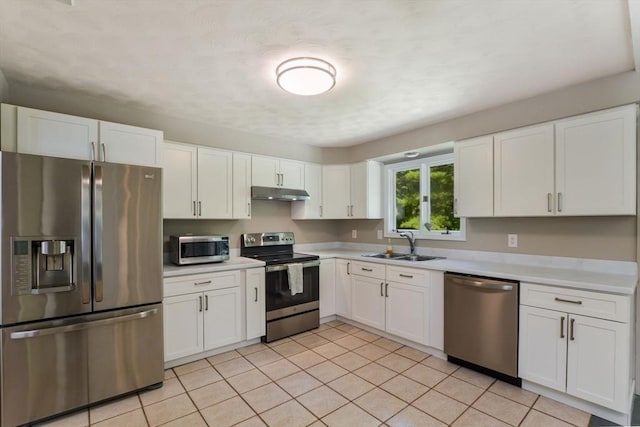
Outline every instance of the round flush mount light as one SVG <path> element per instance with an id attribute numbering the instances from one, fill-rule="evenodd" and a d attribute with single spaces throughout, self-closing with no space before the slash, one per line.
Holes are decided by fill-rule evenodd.
<path id="1" fill-rule="evenodd" d="M 407 158 L 414 158 L 418 157 L 420 153 L 416 151 L 412 151 L 404 153 L 404 156 Z"/>
<path id="2" fill-rule="evenodd" d="M 307 96 L 320 94 L 328 91 L 333 88 L 336 82 L 336 69 L 328 62 L 319 58 L 305 57 L 298 57 L 289 59 L 283 62 L 276 68 L 277 84 L 284 90 L 293 94 Z"/>

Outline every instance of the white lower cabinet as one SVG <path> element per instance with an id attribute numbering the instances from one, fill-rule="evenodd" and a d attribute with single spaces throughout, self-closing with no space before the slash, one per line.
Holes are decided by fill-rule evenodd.
<path id="1" fill-rule="evenodd" d="M 631 317 L 629 297 L 591 292 L 560 289 L 547 286 L 523 283 L 521 287 L 519 346 L 519 375 L 522 379 L 551 388 L 619 412 L 627 412 L 629 403 L 631 381 L 630 356 L 632 338 L 630 324 Z M 545 300 L 549 303 L 544 307 L 528 306 Z M 601 318 L 592 317 L 592 313 L 600 313 Z"/>
<path id="2" fill-rule="evenodd" d="M 199 353 L 204 351 L 203 318 L 203 312 L 201 308 L 202 300 L 202 293 L 195 293 L 193 294 L 181 295 L 164 298 L 163 305 L 164 333 L 164 355 L 165 361 L 172 360 Z"/>
<path id="3" fill-rule="evenodd" d="M 164 279 L 164 349 L 166 362 L 197 354 L 264 335 L 265 322 L 264 295 L 264 268 L 245 270 L 234 270 L 216 273 L 189 275 Z M 246 297 L 243 301 L 243 286 L 247 286 L 244 293 Z M 246 330 L 243 329 L 246 316 Z"/>
<path id="4" fill-rule="evenodd" d="M 351 261 L 340 259 L 336 259 L 335 264 L 335 314 L 339 315 L 348 319 L 351 319 L 352 315 L 351 304 L 351 277 L 350 273 L 351 267 Z"/>
<path id="5" fill-rule="evenodd" d="M 418 343 L 442 349 L 442 310 L 434 306 L 443 305 L 442 294 L 442 280 L 434 280 L 443 273 L 419 269 L 357 261 L 353 261 L 350 268 L 351 300 L 351 319 L 361 323 Z M 336 293 L 336 306 L 339 306 L 339 297 Z"/>
<path id="6" fill-rule="evenodd" d="M 380 279 L 356 275 L 353 275 L 351 280 L 352 292 L 352 319 L 361 323 L 383 330 L 385 329 L 385 309 L 384 286 L 384 278 Z"/>
<path id="7" fill-rule="evenodd" d="M 330 316 L 336 314 L 336 306 L 335 302 L 336 292 L 336 283 L 335 279 L 336 273 L 336 263 L 335 259 L 324 259 L 320 261 L 319 276 L 319 306 L 320 318 Z"/>
<path id="8" fill-rule="evenodd" d="M 246 270 L 246 339 L 248 340 L 266 335 L 265 280 L 265 272 L 264 268 L 254 268 Z"/>

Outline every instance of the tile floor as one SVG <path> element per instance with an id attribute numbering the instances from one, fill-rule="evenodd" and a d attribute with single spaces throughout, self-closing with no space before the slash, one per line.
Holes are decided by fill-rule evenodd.
<path id="1" fill-rule="evenodd" d="M 143 392 L 48 422 L 46 426 L 208 426 L 377 426 L 381 425 L 392 426 L 589 426 L 589 414 L 507 384 L 338 321 L 322 324 L 318 329 L 268 344 L 257 344 L 167 370 L 163 388 Z"/>

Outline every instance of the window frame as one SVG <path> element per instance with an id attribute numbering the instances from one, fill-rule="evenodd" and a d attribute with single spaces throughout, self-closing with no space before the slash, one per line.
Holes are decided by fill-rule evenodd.
<path id="1" fill-rule="evenodd" d="M 420 211 L 420 230 L 408 230 L 413 232 L 416 239 L 435 240 L 462 241 L 466 241 L 466 218 L 460 217 L 460 231 L 452 231 L 448 234 L 441 231 L 428 231 L 423 224 L 429 220 L 431 212 L 430 175 L 430 168 L 447 164 L 454 164 L 454 153 L 448 153 L 440 155 L 388 164 L 384 166 L 385 191 L 383 200 L 384 204 L 384 238 L 400 238 L 399 233 L 404 230 L 395 231 L 396 189 L 395 177 L 397 172 L 413 169 L 420 169 L 420 199 L 423 200 L 425 195 L 429 195 L 429 202 L 421 202 Z M 425 209 L 425 205 L 429 206 Z"/>

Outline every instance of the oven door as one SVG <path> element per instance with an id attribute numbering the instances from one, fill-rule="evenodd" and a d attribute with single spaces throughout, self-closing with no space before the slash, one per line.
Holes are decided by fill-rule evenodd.
<path id="1" fill-rule="evenodd" d="M 303 268 L 303 292 L 292 295 L 289 285 L 288 274 L 288 264 L 283 264 L 268 266 L 265 268 L 266 308 L 267 313 L 279 311 L 286 309 L 290 307 L 304 304 L 308 304 L 311 309 L 315 302 L 316 308 L 319 300 L 319 261 L 302 262 Z"/>

